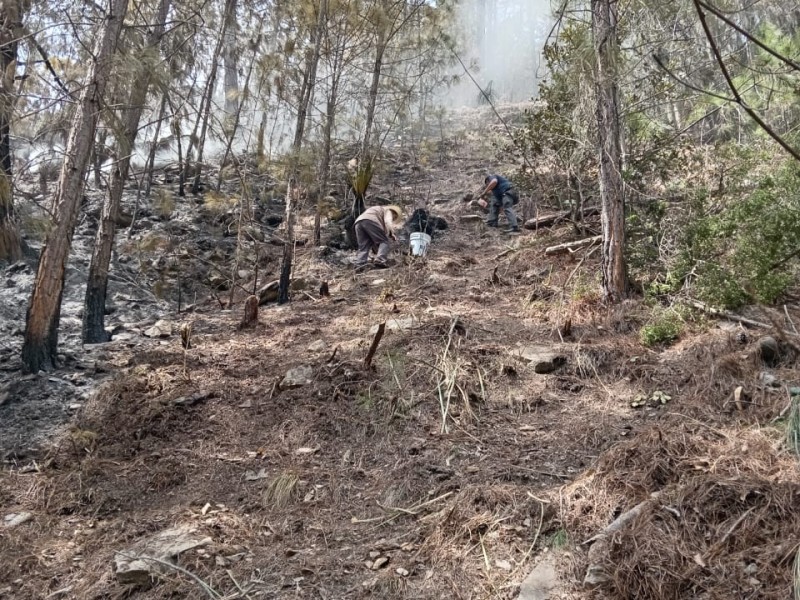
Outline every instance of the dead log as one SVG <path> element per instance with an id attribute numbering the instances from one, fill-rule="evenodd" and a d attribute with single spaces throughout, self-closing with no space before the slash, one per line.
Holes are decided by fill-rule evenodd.
<path id="1" fill-rule="evenodd" d="M 245 329 L 254 327 L 258 322 L 258 318 L 259 296 L 253 295 L 249 295 L 244 304 L 244 311 L 242 320 L 239 325 L 239 329 Z"/>
<path id="2" fill-rule="evenodd" d="M 580 249 L 594 245 L 602 240 L 602 236 L 598 235 L 580 240 L 565 243 L 549 247 L 545 249 L 545 255 L 549 256 L 561 254 L 569 252 L 570 253 Z"/>
<path id="3" fill-rule="evenodd" d="M 592 544 L 587 554 L 588 565 L 583 584 L 588 587 L 594 587 L 608 581 L 610 577 L 603 565 L 608 556 L 610 539 L 613 534 L 622 530 L 647 509 L 649 510 L 655 503 L 660 493 L 655 491 L 649 499 L 642 502 L 619 516 L 601 532 L 584 542 L 583 545 Z"/>
<path id="4" fill-rule="evenodd" d="M 523 227 L 527 229 L 534 230 L 541 228 L 550 227 L 564 220 L 572 220 L 572 211 L 564 211 L 562 212 L 545 214 L 528 220 L 524 223 Z M 581 212 L 583 218 L 599 214 L 599 208 L 595 207 L 588 207 Z"/>
<path id="5" fill-rule="evenodd" d="M 549 227 L 562 220 L 570 218 L 571 212 L 566 210 L 565 212 L 553 213 L 543 215 L 526 221 L 523 226 L 526 229 L 535 230 L 540 228 Z"/>

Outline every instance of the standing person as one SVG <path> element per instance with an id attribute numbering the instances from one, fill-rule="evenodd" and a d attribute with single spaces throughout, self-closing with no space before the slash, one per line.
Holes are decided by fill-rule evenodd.
<path id="1" fill-rule="evenodd" d="M 508 224 L 508 229 L 505 230 L 506 233 L 519 233 L 520 229 L 518 225 L 518 221 L 513 206 L 518 203 L 518 196 L 510 181 L 499 175 L 487 175 L 484 182 L 485 188 L 480 197 L 479 203 L 486 209 L 487 205 L 485 197 L 490 191 L 494 195 L 489 204 L 489 215 L 486 224 L 490 227 L 498 227 L 499 212 L 502 207 Z"/>
<path id="2" fill-rule="evenodd" d="M 370 251 L 375 252 L 377 256 L 374 261 L 374 265 L 379 268 L 386 268 L 390 246 L 390 239 L 396 240 L 394 229 L 402 225 L 400 221 L 402 214 L 401 209 L 397 206 L 391 205 L 389 206 L 374 206 L 369 208 L 356 219 L 355 226 L 358 248 L 355 265 L 356 270 L 366 269 Z"/>

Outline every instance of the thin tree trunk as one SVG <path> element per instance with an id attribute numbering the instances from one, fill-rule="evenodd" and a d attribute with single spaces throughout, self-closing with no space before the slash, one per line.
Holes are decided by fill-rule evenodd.
<path id="1" fill-rule="evenodd" d="M 98 343 L 107 341 L 111 338 L 104 328 L 105 305 L 107 295 L 108 273 L 123 191 L 129 175 L 130 161 L 151 81 L 151 70 L 145 65 L 135 76 L 131 86 L 129 100 L 122 119 L 124 128 L 116 143 L 116 165 L 112 172 L 110 182 L 103 206 L 92 255 L 85 297 L 82 335 L 84 343 Z M 160 0 L 154 21 L 153 28 L 147 42 L 147 48 L 155 48 L 159 45 L 164 33 L 166 20 L 170 5 L 170 0 Z"/>
<path id="2" fill-rule="evenodd" d="M 144 192 L 145 198 L 149 198 L 151 193 L 152 185 L 154 177 L 154 168 L 155 158 L 159 145 L 159 137 L 162 124 L 165 118 L 169 91 L 165 91 L 162 97 L 152 144 L 149 150 L 148 158 L 146 166 L 146 183 Z"/>
<path id="3" fill-rule="evenodd" d="M 306 124 L 307 114 L 310 107 L 311 100 L 316 82 L 316 76 L 320 54 L 322 29 L 327 17 L 327 0 L 321 0 L 319 10 L 317 22 L 314 29 L 311 34 L 311 42 L 314 47 L 311 56 L 309 57 L 299 101 L 294 142 L 293 146 L 298 150 L 301 146 Z"/>
<path id="4" fill-rule="evenodd" d="M 192 193 L 197 194 L 200 190 L 200 181 L 202 170 L 202 164 L 204 148 L 210 115 L 210 111 L 216 80 L 219 60 L 222 50 L 223 44 L 226 38 L 226 31 L 229 20 L 228 16 L 235 5 L 236 0 L 225 0 L 225 5 L 222 29 L 215 48 L 208 80 L 205 92 L 205 98 L 204 111 L 198 116 L 202 120 L 197 145 L 197 156 L 193 176 Z M 187 150 L 187 164 L 189 159 L 190 150 Z M 194 129 L 197 130 L 197 124 Z"/>
<path id="5" fill-rule="evenodd" d="M 595 74 L 596 102 L 596 116 L 598 128 L 598 149 L 599 153 L 602 236 L 602 282 L 604 302 L 617 303 L 625 298 L 627 290 L 627 277 L 624 253 L 625 243 L 624 200 L 619 113 L 618 108 L 617 69 L 619 50 L 616 30 L 617 22 L 617 0 L 592 0 L 592 25 L 596 63 Z"/>
<path id="6" fill-rule="evenodd" d="M 228 139 L 220 166 L 216 187 L 216 192 L 221 189 L 223 174 L 223 168 L 226 164 L 231 151 L 235 136 L 239 126 L 242 108 L 247 99 L 249 92 L 249 84 L 255 63 L 256 63 L 258 48 L 260 44 L 261 36 L 259 35 L 254 46 L 254 51 L 252 60 L 250 63 L 245 81 L 242 99 L 236 106 L 234 120 L 231 129 L 228 134 Z"/>
<path id="7" fill-rule="evenodd" d="M 230 0 L 230 4 L 226 11 L 227 23 L 225 29 L 225 39 L 223 51 L 224 75 L 225 113 L 230 116 L 238 115 L 237 111 L 240 105 L 239 94 L 238 69 L 237 34 L 237 0 Z"/>
<path id="8" fill-rule="evenodd" d="M 15 261 L 22 257 L 22 245 L 16 221 L 14 217 L 12 159 L 11 152 L 10 129 L 16 98 L 14 87 L 17 59 L 18 42 L 22 28 L 22 20 L 29 7 L 28 3 L 17 0 L 0 0 L 0 217 L 0 260 Z"/>
<path id="9" fill-rule="evenodd" d="M 361 160 L 366 161 L 370 160 L 369 154 L 370 150 L 370 140 L 377 104 L 377 97 L 382 70 L 383 56 L 386 48 L 385 33 L 380 30 L 376 46 L 376 51 L 366 113 L 365 129 L 361 152 Z"/>
<path id="10" fill-rule="evenodd" d="M 84 187 L 85 174 L 108 77 L 128 4 L 128 0 L 109 0 L 108 15 L 95 47 L 93 60 L 73 118 L 55 198 L 54 226 L 47 238 L 39 263 L 32 297 L 28 311 L 22 353 L 23 369 L 34 374 L 40 370 L 54 369 L 57 365 L 58 330 L 65 271 Z"/>

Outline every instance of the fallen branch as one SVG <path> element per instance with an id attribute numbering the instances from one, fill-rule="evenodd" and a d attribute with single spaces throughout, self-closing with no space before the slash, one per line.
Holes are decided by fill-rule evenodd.
<path id="1" fill-rule="evenodd" d="M 729 312 L 713 308 L 702 302 L 690 299 L 689 304 L 693 307 L 709 315 L 735 322 L 755 328 L 768 329 L 775 329 L 785 335 L 800 337 L 797 333 L 785 330 L 774 325 L 757 321 Z"/>
<path id="2" fill-rule="evenodd" d="M 572 220 L 572 210 L 547 214 L 527 220 L 523 226 L 526 229 L 534 230 L 555 225 L 562 221 L 568 221 Z M 582 217 L 587 217 L 599 214 L 599 208 L 595 207 L 589 207 L 582 210 Z"/>
<path id="3" fill-rule="evenodd" d="M 549 256 L 571 252 L 587 247 L 590 247 L 602 240 L 602 236 L 598 235 L 580 240 L 565 243 L 549 247 L 545 249 L 545 255 Z"/>
<path id="4" fill-rule="evenodd" d="M 608 553 L 611 537 L 614 533 L 619 532 L 645 511 L 651 507 L 661 493 L 655 492 L 649 499 L 642 502 L 619 516 L 609 525 L 603 531 L 583 542 L 583 546 L 592 543 L 587 555 L 588 565 L 583 583 L 585 586 L 594 587 L 609 580 L 609 575 L 603 565 Z"/>

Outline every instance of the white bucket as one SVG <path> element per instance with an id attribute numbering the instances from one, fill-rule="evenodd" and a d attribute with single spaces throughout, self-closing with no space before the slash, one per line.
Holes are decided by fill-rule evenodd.
<path id="1" fill-rule="evenodd" d="M 410 233 L 410 240 L 411 254 L 414 256 L 425 256 L 429 245 L 431 241 L 431 236 L 425 233 L 419 232 Z"/>

